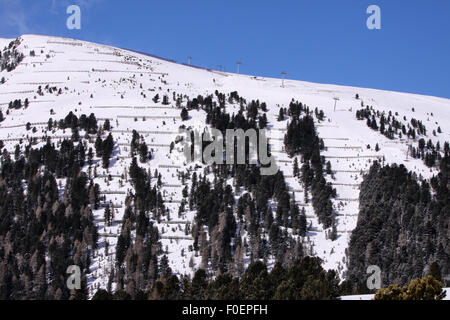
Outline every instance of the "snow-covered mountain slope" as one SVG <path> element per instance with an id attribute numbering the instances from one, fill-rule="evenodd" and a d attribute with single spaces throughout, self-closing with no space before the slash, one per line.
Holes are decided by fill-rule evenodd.
<path id="1" fill-rule="evenodd" d="M 98 120 L 110 120 L 115 143 L 114 156 L 108 171 L 98 166 L 95 179 L 106 197 L 106 202 L 113 204 L 116 223 L 109 227 L 103 221 L 103 208 L 95 211 L 100 235 L 100 247 L 94 255 L 89 282 L 91 288 L 106 287 L 109 272 L 114 262 L 114 249 L 124 212 L 126 192 L 132 188 L 126 178 L 131 161 L 129 151 L 132 129 L 136 130 L 144 136 L 155 157 L 145 167 L 153 172 L 156 168 L 162 175 L 165 203 L 170 212 L 171 221 L 162 221 L 156 224 L 161 234 L 163 247 L 167 252 L 171 268 L 179 274 L 190 274 L 199 267 L 201 258 L 193 256 L 189 249 L 193 241 L 185 229 L 192 223 L 196 213 L 188 211 L 178 216 L 178 209 L 183 187 L 177 173 L 194 166 L 186 164 L 182 150 L 169 151 L 169 145 L 176 139 L 181 124 L 202 129 L 205 125 L 204 111 L 191 111 L 189 120 L 181 122 L 180 111 L 171 97 L 174 92 L 193 98 L 200 94 L 204 96 L 215 92 L 228 93 L 236 91 L 248 101 L 255 99 L 266 102 L 272 148 L 279 167 L 284 173 L 286 180 L 299 203 L 303 203 L 304 192 L 297 178 L 292 176 L 293 160 L 283 150 L 283 138 L 287 120 L 277 121 L 280 107 L 287 107 L 293 98 L 313 109 L 317 107 L 325 112 L 325 120 L 317 124 L 320 138 L 324 139 L 326 149 L 321 153 L 331 164 L 334 174 L 326 177 L 337 190 L 337 198 L 332 201 L 338 216 L 337 224 L 338 238 L 334 242 L 328 239 L 310 204 L 305 205 L 308 223 L 312 224 L 307 236 L 311 244 L 308 253 L 322 257 L 325 268 L 338 270 L 342 276 L 347 264 L 345 251 L 351 234 L 357 223 L 359 187 L 364 173 L 376 159 L 389 163 L 400 163 L 427 179 L 437 172 L 425 166 L 422 160 L 407 157 L 408 145 L 404 138 L 391 140 L 367 127 L 365 121 L 357 121 L 355 111 L 367 105 L 379 111 L 395 113 L 408 124 L 412 118 L 422 121 L 428 131 L 426 139 L 442 144 L 450 139 L 450 99 L 369 89 L 286 80 L 282 88 L 280 79 L 267 78 L 214 71 L 178 64 L 130 51 L 77 40 L 30 35 L 23 35 L 18 49 L 26 56 L 12 72 L 2 71 L 0 77 L 5 77 L 5 83 L 0 85 L 0 106 L 4 115 L 11 101 L 28 99 L 29 107 L 25 109 L 11 110 L 0 125 L 0 138 L 11 153 L 20 139 L 44 136 L 49 118 L 56 120 L 62 119 L 71 111 L 77 115 L 94 113 Z M 169 106 L 151 100 L 156 94 L 169 96 Z M 47 134 L 57 139 L 71 136 L 71 132 L 55 131 Z M 238 110 L 237 105 L 226 105 L 228 114 Z M 48 85 L 59 89 L 51 93 L 44 88 Z M 36 132 L 26 130 L 27 123 L 36 128 Z M 0 44 L 5 47 L 11 40 L 1 39 Z M 430 134 L 440 126 L 442 133 Z M 105 242 L 109 243 L 109 253 L 105 252 Z M 380 150 L 374 151 L 377 143 Z M 43 94 L 38 94 L 40 86 Z M 191 258 L 194 266 L 189 266 Z"/>

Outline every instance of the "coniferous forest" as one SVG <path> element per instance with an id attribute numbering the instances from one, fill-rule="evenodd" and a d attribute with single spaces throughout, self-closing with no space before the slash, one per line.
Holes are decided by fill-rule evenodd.
<path id="1" fill-rule="evenodd" d="M 405 285 L 411 280 L 430 272 L 430 267 L 434 262 L 441 267 L 438 278 L 448 273 L 450 265 L 449 238 L 450 214 L 450 197 L 449 188 L 450 158 L 447 151 L 441 161 L 439 174 L 431 179 L 430 184 L 426 181 L 420 181 L 414 173 L 410 172 L 402 165 L 383 166 L 378 163 L 374 163 L 361 186 L 360 199 L 360 210 L 357 227 L 352 234 L 349 249 L 350 262 L 348 273 L 348 282 L 359 291 L 364 290 L 365 284 L 360 281 L 364 276 L 369 265 L 376 265 L 381 268 L 383 276 L 382 280 L 383 284 L 394 284 Z"/>
<path id="2" fill-rule="evenodd" d="M 113 293 L 101 289 L 94 295 L 93 300 L 127 300 L 131 299 L 140 300 L 263 300 L 334 300 L 338 298 L 342 289 L 339 285 L 339 278 L 334 271 L 327 271 L 322 268 L 320 258 L 305 257 L 293 263 L 290 268 L 284 268 L 281 263 L 277 263 L 270 271 L 264 263 L 259 261 L 251 264 L 246 270 L 241 277 L 235 277 L 229 273 L 221 274 L 212 280 L 204 269 L 199 269 L 191 279 L 183 276 L 179 277 L 170 273 L 170 270 L 163 269 L 161 275 L 149 291 L 140 291 L 135 294 L 131 295 L 125 291 L 117 291 Z"/>
<path id="3" fill-rule="evenodd" d="M 365 282 L 367 265 L 378 265 L 383 271 L 382 284 L 407 285 L 411 280 L 430 273 L 445 284 L 441 276 L 449 273 L 450 161 L 448 143 L 444 147 L 444 156 L 436 156 L 435 161 L 439 161 L 439 174 L 427 181 L 400 165 L 385 166 L 375 161 L 365 176 L 360 190 L 358 223 L 352 234 L 348 249 L 348 270 L 344 279 L 340 279 L 336 270 L 324 270 L 322 260 L 312 255 L 305 209 L 299 206 L 299 200 L 306 204 L 310 202 L 320 224 L 330 231 L 329 240 L 337 240 L 336 213 L 332 201 L 337 196 L 332 184 L 324 178 L 334 171 L 321 153 L 325 149 L 324 140 L 319 137 L 316 122 L 325 121 L 325 112 L 292 100 L 287 108 L 280 108 L 278 121 L 286 121 L 286 128 L 282 144 L 289 157 L 294 158 L 293 176 L 305 190 L 305 199 L 295 199 L 281 170 L 273 176 L 260 175 L 260 164 L 215 164 L 204 166 L 203 171 L 180 170 L 178 174 L 183 187 L 178 216 L 187 211 L 195 211 L 195 219 L 184 228 L 185 236 L 194 239 L 188 253 L 202 259 L 193 277 L 177 274 L 171 269 L 168 258 L 169 248 L 162 246 L 161 233 L 155 223 L 174 218 L 165 203 L 161 171 L 143 168 L 153 160 L 153 149 L 148 146 L 143 135 L 134 130 L 128 147 L 131 163 L 120 179 L 129 179 L 131 187 L 126 193 L 123 218 L 115 247 L 115 256 L 106 288 L 99 288 L 93 298 L 97 300 L 150 299 L 237 299 L 246 300 L 263 299 L 336 299 L 342 295 L 368 292 Z M 87 284 L 93 253 L 98 247 L 99 234 L 91 210 L 103 209 L 105 224 L 114 224 L 114 207 L 104 203 L 100 187 L 93 179 L 97 176 L 96 161 L 106 170 L 114 163 L 117 146 L 109 118 L 101 126 L 94 114 L 77 116 L 70 111 L 62 120 L 49 119 L 46 130 L 68 130 L 72 134 L 55 143 L 49 136 L 39 148 L 35 137 L 19 142 L 13 154 L 4 148 L 1 155 L 0 198 L 0 299 L 88 299 Z M 212 95 L 190 99 L 174 98 L 182 111 L 182 122 L 188 121 L 190 113 L 201 110 L 205 112 L 205 122 L 223 133 L 228 129 L 264 129 L 268 124 L 266 103 L 256 100 L 248 102 L 235 91 L 227 95 L 217 91 Z M 66 285 L 67 265 L 81 266 L 83 286 L 78 290 L 69 290 Z M 368 108 L 357 111 L 357 117 L 367 119 L 372 129 L 376 120 Z M 225 107 L 227 103 L 241 105 L 238 113 L 228 114 Z M 10 104 L 11 109 L 27 108 L 19 101 Z M 401 128 L 395 119 L 389 116 L 385 122 Z M 426 134 L 421 123 L 416 123 L 420 134 Z M 390 296 L 384 291 L 377 296 L 384 298 Z M 28 122 L 26 129 L 31 132 L 33 126 Z M 250 147 L 246 142 L 245 149 L 247 155 Z M 176 147 L 172 142 L 170 152 Z"/>
<path id="4" fill-rule="evenodd" d="M 80 297 L 86 298 L 86 276 L 89 272 L 91 253 L 97 246 L 97 230 L 94 224 L 90 205 L 94 205 L 98 196 L 95 188 L 86 174 L 80 171 L 80 167 L 85 163 L 85 154 L 82 144 L 75 145 L 71 140 L 64 140 L 59 151 L 49 142 L 42 148 L 34 151 L 28 144 L 25 148 L 24 154 L 12 159 L 5 149 L 2 155 L 2 163 L 0 185 L 0 299 L 68 299 L 71 294 L 66 285 L 66 271 L 68 263 L 80 266 L 83 276 L 83 288 L 76 293 Z M 60 194 L 57 178 L 67 178 L 64 194 Z"/>

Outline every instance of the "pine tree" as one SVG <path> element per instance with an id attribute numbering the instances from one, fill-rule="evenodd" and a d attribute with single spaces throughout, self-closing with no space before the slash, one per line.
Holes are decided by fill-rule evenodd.
<path id="1" fill-rule="evenodd" d="M 109 204 L 105 207 L 104 214 L 105 224 L 109 226 L 111 226 L 112 223 L 111 218 L 112 214 L 111 216 L 111 210 Z"/>
<path id="2" fill-rule="evenodd" d="M 162 255 L 164 256 L 161 258 L 159 269 L 159 274 L 161 278 L 163 278 L 167 279 L 172 273 L 172 271 L 169 265 L 168 257 L 166 255 Z"/>
<path id="3" fill-rule="evenodd" d="M 184 107 L 181 112 L 181 117 L 182 121 L 185 121 L 189 119 L 189 115 L 187 109 Z"/>
<path id="4" fill-rule="evenodd" d="M 380 133 L 383 134 L 385 133 L 385 125 L 383 120 L 381 120 L 380 123 Z"/>
<path id="5" fill-rule="evenodd" d="M 294 177 L 298 177 L 299 173 L 299 170 L 297 156 L 294 160 L 293 169 L 293 175 Z"/>
<path id="6" fill-rule="evenodd" d="M 144 142 L 140 144 L 139 149 L 140 160 L 142 163 L 146 163 L 148 158 L 148 148 L 146 143 Z"/>
<path id="7" fill-rule="evenodd" d="M 284 109 L 282 108 L 281 107 L 279 112 L 278 119 L 276 120 L 280 121 L 283 121 L 284 119 Z"/>
<path id="8" fill-rule="evenodd" d="M 96 153 L 97 157 L 101 157 L 103 153 L 103 142 L 100 136 L 97 136 L 95 143 L 95 145 Z"/>
<path id="9" fill-rule="evenodd" d="M 103 142 L 102 147 L 102 160 L 103 168 L 107 169 L 109 167 L 110 159 L 111 154 L 113 150 L 114 144 L 113 138 L 111 132 Z"/>
<path id="10" fill-rule="evenodd" d="M 111 127 L 109 119 L 106 119 L 104 123 L 103 128 L 105 131 L 110 131 Z"/>
<path id="11" fill-rule="evenodd" d="M 329 161 L 327 161 L 326 166 L 326 173 L 329 175 L 333 174 L 332 173 L 331 162 Z"/>

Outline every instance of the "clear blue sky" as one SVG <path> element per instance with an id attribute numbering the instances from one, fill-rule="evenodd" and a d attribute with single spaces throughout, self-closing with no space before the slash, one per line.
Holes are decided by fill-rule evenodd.
<path id="1" fill-rule="evenodd" d="M 241 73 L 277 77 L 285 70 L 291 79 L 367 87 L 432 95 L 450 98 L 450 0 L 266 0 L 193 0 L 189 1 L 155 0 L 0 0 L 0 37 L 15 37 L 24 33 L 44 34 L 76 38 L 151 53 L 185 63 L 188 55 L 193 57 L 192 64 L 215 69 L 220 64 L 228 71 L 236 71 L 235 61 L 242 61 Z M 71 4 L 79 4 L 83 13 L 81 30 L 67 30 L 66 25 L 66 7 Z M 381 7 L 381 30 L 368 30 L 366 26 L 366 9 L 371 3 Z"/>

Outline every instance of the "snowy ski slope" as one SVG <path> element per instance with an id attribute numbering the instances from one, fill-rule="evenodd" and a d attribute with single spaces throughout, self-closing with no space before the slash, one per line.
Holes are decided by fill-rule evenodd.
<path id="1" fill-rule="evenodd" d="M 325 268 L 335 268 L 343 275 L 346 269 L 346 251 L 351 232 L 357 224 L 359 188 L 364 173 L 376 159 L 389 163 L 400 163 L 427 179 L 437 172 L 427 168 L 421 160 L 407 158 L 407 141 L 390 140 L 367 127 L 365 121 L 358 121 L 355 117 L 356 110 L 361 109 L 361 101 L 379 111 L 398 113 L 398 118 L 406 117 L 408 123 L 412 116 L 426 125 L 429 139 L 442 145 L 450 139 L 450 100 L 429 96 L 289 80 L 281 88 L 281 80 L 195 68 L 167 61 L 130 51 L 77 40 L 43 36 L 24 35 L 19 48 L 26 57 L 13 72 L 1 72 L 0 77 L 5 77 L 6 83 L 0 85 L 0 106 L 4 114 L 11 100 L 29 98 L 30 105 L 27 109 L 13 110 L 0 125 L 0 138 L 11 153 L 20 139 L 43 136 L 50 116 L 53 120 L 63 119 L 71 110 L 77 115 L 94 113 L 99 120 L 110 119 L 116 144 L 109 170 L 97 168 L 95 182 L 99 184 L 108 202 L 114 206 L 115 222 L 111 227 L 105 226 L 103 219 L 103 207 L 94 211 L 100 235 L 99 248 L 94 254 L 89 281 L 90 290 L 106 286 L 109 271 L 114 263 L 114 249 L 125 208 L 126 191 L 133 189 L 127 180 L 127 169 L 131 162 L 129 146 L 133 128 L 142 134 L 153 153 L 154 159 L 144 166 L 153 172 L 156 168 L 162 174 L 164 198 L 170 211 L 170 221 L 160 221 L 157 225 L 162 237 L 163 250 L 167 248 L 171 269 L 180 274 L 191 274 L 200 265 L 201 257 L 193 257 L 194 268 L 188 266 L 193 253 L 188 250 L 193 241 L 186 231 L 192 224 L 196 212 L 186 212 L 178 217 L 178 209 L 183 187 L 177 173 L 195 167 L 186 163 L 182 151 L 178 147 L 170 153 L 168 148 L 178 135 L 178 127 L 182 124 L 180 112 L 172 98 L 173 91 L 193 98 L 200 94 L 204 96 L 218 91 L 224 93 L 236 91 L 248 101 L 259 99 L 267 103 L 270 142 L 279 167 L 299 204 L 303 203 L 304 193 L 298 180 L 292 176 L 293 160 L 283 150 L 282 138 L 288 120 L 277 122 L 280 106 L 287 107 L 293 98 L 313 109 L 317 107 L 325 112 L 325 121 L 317 124 L 320 137 L 324 139 L 326 147 L 322 154 L 332 165 L 333 175 L 325 177 L 337 189 L 337 198 L 332 201 L 338 216 L 338 240 L 328 240 L 310 204 L 305 205 L 308 223 L 313 223 L 308 235 L 311 245 L 307 251 L 322 258 Z M 205 124 L 205 112 L 190 111 L 191 118 L 183 124 L 202 129 Z M 38 87 L 48 85 L 63 89 L 61 94 L 45 92 L 42 96 L 37 94 Z M 152 97 L 156 94 L 169 96 L 170 105 L 152 102 Z M 71 132 L 59 130 L 47 134 L 57 139 L 71 136 Z M 38 130 L 34 133 L 26 130 L 25 126 L 29 121 Z M 0 39 L 1 49 L 14 39 Z M 227 105 L 227 112 L 232 113 L 239 106 Z M 430 133 L 439 126 L 443 132 L 434 136 Z M 107 241 L 109 245 L 108 255 L 104 250 Z M 32 49 L 36 54 L 33 58 L 29 54 Z M 380 149 L 377 153 L 374 146 L 378 143 Z M 336 109 L 334 98 L 339 98 Z"/>

